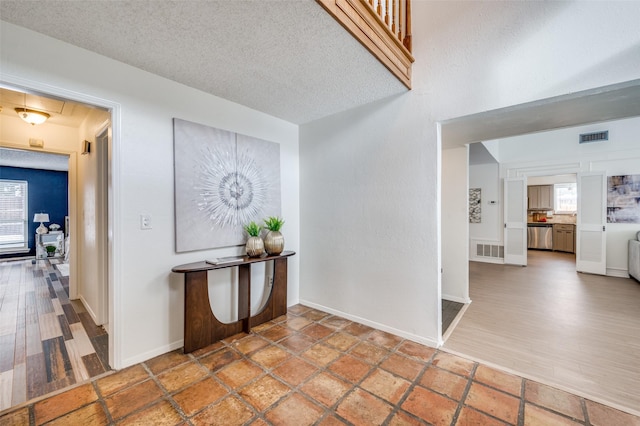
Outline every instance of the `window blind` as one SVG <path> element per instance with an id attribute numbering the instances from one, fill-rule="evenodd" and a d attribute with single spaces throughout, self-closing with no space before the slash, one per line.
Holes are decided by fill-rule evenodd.
<path id="1" fill-rule="evenodd" d="M 5 251 L 13 249 L 23 249 L 27 248 L 28 213 L 27 198 L 28 183 L 26 181 L 0 180 L 0 250 Z"/>

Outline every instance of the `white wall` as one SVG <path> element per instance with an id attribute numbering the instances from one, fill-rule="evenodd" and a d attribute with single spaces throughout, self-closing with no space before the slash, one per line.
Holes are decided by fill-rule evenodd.
<path id="1" fill-rule="evenodd" d="M 503 208 L 502 199 L 501 180 L 499 174 L 499 166 L 497 162 L 489 164 L 469 165 L 469 188 L 481 188 L 481 223 L 469 223 L 469 240 L 485 240 L 491 242 L 501 242 L 503 238 L 502 215 Z M 496 204 L 490 204 L 490 201 L 496 201 Z"/>
<path id="2" fill-rule="evenodd" d="M 459 263 L 454 261 L 457 253 L 469 253 L 469 241 L 466 237 L 469 233 L 470 224 L 468 220 L 469 216 L 468 190 L 469 186 L 468 159 L 468 147 L 464 146 L 454 149 L 450 149 L 442 151 L 442 182 L 447 182 L 447 191 L 443 191 L 441 197 L 442 208 L 441 215 L 441 225 L 442 273 L 441 292 L 443 298 L 461 303 L 470 303 L 468 288 L 469 276 L 468 262 Z M 465 226 L 459 225 L 465 222 Z"/>
<path id="3" fill-rule="evenodd" d="M 303 302 L 425 343 L 436 344 L 438 296 L 433 297 L 431 284 L 438 281 L 437 209 L 436 174 L 436 126 L 429 129 L 420 117 L 420 99 L 412 94 L 394 98 L 301 126 L 301 230 L 302 244 L 300 297 Z"/>
<path id="4" fill-rule="evenodd" d="M 98 174 L 102 167 L 106 166 L 107 158 L 100 158 L 101 149 L 97 145 L 96 138 L 97 132 L 110 120 L 110 114 L 105 111 L 96 109 L 92 110 L 79 129 L 80 136 L 75 142 L 77 151 L 82 153 L 82 144 L 85 139 L 91 142 L 91 153 L 78 156 L 78 211 L 75 219 L 78 226 L 77 248 L 73 248 L 76 252 L 76 269 L 78 274 L 76 295 L 82 302 L 96 324 L 103 325 L 108 324 L 108 304 L 106 288 L 108 284 L 101 276 L 103 266 L 100 260 L 106 248 L 102 231 L 102 212 L 100 208 L 100 199 L 106 189 L 100 182 Z"/>
<path id="5" fill-rule="evenodd" d="M 533 164 L 542 161 L 552 161 L 574 159 L 591 158 L 595 159 L 618 158 L 621 152 L 638 149 L 638 140 L 636 136 L 640 125 L 640 117 L 631 118 L 555 130 L 551 131 L 536 133 L 498 140 L 500 145 L 499 160 L 501 164 L 529 162 Z M 579 134 L 584 133 L 609 130 L 609 141 L 582 144 L 578 144 Z"/>
<path id="6" fill-rule="evenodd" d="M 438 221 L 438 158 L 437 122 L 448 119 L 638 78 L 640 34 L 636 31 L 640 4 L 627 2 L 413 2 L 413 90 L 406 94 L 344 113 L 301 127 L 301 200 L 303 249 L 301 285 L 301 298 L 306 302 L 371 322 L 421 341 L 434 343 L 438 341 L 439 301 L 440 295 Z M 461 265 L 467 263 L 468 253 L 464 252 L 446 261 Z M 592 21 L 601 23 L 596 29 L 583 23 Z M 447 182 L 442 182 L 442 193 L 449 190 Z M 467 227 L 467 217 L 457 225 Z"/>
<path id="7" fill-rule="evenodd" d="M 70 95 L 78 93 L 109 105 L 116 105 L 120 115 L 116 117 L 112 171 L 114 180 L 113 255 L 113 276 L 115 312 L 111 329 L 116 336 L 114 359 L 116 368 L 127 366 L 182 346 L 183 336 L 183 276 L 169 272 L 173 266 L 237 252 L 241 248 L 232 248 L 176 254 L 174 236 L 173 137 L 172 118 L 176 117 L 280 143 L 281 149 L 282 214 L 287 222 L 283 230 L 286 240 L 286 249 L 299 251 L 299 205 L 298 126 L 170 81 L 109 59 L 10 24 L 2 22 L 0 38 L 0 80 L 30 82 L 40 90 Z M 298 255 L 289 260 L 289 304 L 297 303 L 299 280 Z M 139 215 L 143 213 L 152 215 L 153 230 L 140 231 Z"/>

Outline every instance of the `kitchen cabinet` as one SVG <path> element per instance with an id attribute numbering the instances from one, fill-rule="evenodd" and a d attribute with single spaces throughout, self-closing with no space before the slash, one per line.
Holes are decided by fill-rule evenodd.
<path id="1" fill-rule="evenodd" d="M 534 185 L 532 186 L 528 186 L 527 190 L 528 194 L 528 209 L 533 210 L 553 210 L 554 202 L 554 194 L 553 185 Z"/>
<path id="2" fill-rule="evenodd" d="M 553 251 L 560 251 L 572 253 L 575 253 L 575 225 L 571 224 L 553 224 Z"/>

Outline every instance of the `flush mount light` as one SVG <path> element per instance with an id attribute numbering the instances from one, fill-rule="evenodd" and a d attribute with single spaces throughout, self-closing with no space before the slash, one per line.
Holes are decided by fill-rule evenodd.
<path id="1" fill-rule="evenodd" d="M 26 122 L 32 125 L 41 124 L 45 122 L 50 116 L 48 113 L 43 112 L 29 109 L 25 108 L 15 108 L 16 113 Z"/>

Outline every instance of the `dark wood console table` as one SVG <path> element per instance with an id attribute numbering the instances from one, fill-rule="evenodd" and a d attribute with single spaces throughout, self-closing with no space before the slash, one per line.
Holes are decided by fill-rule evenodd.
<path id="1" fill-rule="evenodd" d="M 185 273 L 184 328 L 184 352 L 188 353 L 196 350 L 243 331 L 249 333 L 252 326 L 258 325 L 283 315 L 287 313 L 287 257 L 294 255 L 293 251 L 285 251 L 279 255 L 253 258 L 245 256 L 237 261 L 218 264 L 212 264 L 204 261 L 180 265 L 172 268 L 172 272 Z M 238 320 L 232 323 L 221 323 L 212 312 L 209 300 L 208 283 L 208 271 L 227 268 L 238 267 Z M 261 312 L 252 315 L 250 311 L 250 292 L 251 272 L 250 268 L 252 263 L 266 262 L 274 260 L 274 272 L 273 283 L 268 300 Z"/>

